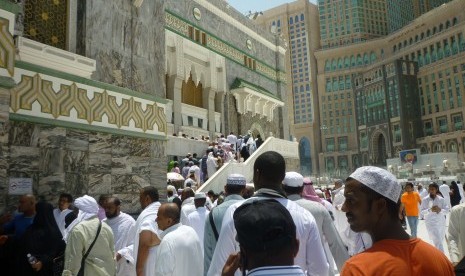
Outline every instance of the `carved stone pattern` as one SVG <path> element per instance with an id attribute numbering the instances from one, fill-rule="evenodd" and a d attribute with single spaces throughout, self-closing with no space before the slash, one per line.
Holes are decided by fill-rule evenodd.
<path id="1" fill-rule="evenodd" d="M 106 90 L 99 92 L 94 92 L 92 99 L 89 99 L 87 90 L 78 87 L 76 83 L 69 85 L 61 84 L 59 91 L 54 91 L 51 81 L 43 80 L 38 73 L 33 76 L 22 75 L 20 83 L 15 88 L 11 90 L 11 101 L 10 106 L 14 113 L 21 109 L 26 110 L 32 110 L 32 104 L 37 101 L 41 107 L 41 112 L 53 115 L 54 119 L 60 116 L 70 117 L 70 113 L 73 108 L 77 111 L 77 117 L 87 121 L 90 125 L 94 122 L 102 122 L 102 118 L 104 114 L 108 117 L 108 123 L 119 127 L 128 126 L 131 119 L 135 122 L 135 127 L 141 129 L 144 133 L 148 130 L 154 130 L 156 125 L 159 132 L 166 132 L 166 126 L 164 110 L 155 103 L 146 106 L 145 112 L 142 108 L 142 103 L 137 101 L 132 96 L 128 99 L 123 99 L 121 105 L 117 104 L 116 97 L 108 94 Z"/>
<path id="2" fill-rule="evenodd" d="M 11 77 L 14 73 L 14 68 L 15 48 L 12 35 L 9 31 L 9 21 L 4 18 L 0 18 L 0 67 L 6 69 Z"/>

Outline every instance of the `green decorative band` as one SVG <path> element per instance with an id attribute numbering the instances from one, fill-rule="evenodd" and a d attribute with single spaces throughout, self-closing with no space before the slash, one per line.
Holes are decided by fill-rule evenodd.
<path id="1" fill-rule="evenodd" d="M 201 46 L 206 48 L 223 56 L 228 59 L 233 61 L 252 71 L 257 73 L 275 82 L 286 82 L 286 73 L 282 71 L 278 70 L 262 61 L 261 61 L 230 44 L 198 26 L 184 19 L 170 11 L 166 10 L 165 13 L 165 28 L 196 43 Z M 207 34 L 205 46 L 189 37 L 189 27 L 198 29 Z M 252 59 L 256 61 L 256 65 L 255 69 L 245 66 L 244 61 L 244 57 Z"/>
<path id="2" fill-rule="evenodd" d="M 10 113 L 20 114 L 62 121 L 71 122 L 99 127 L 105 127 L 148 134 L 161 135 L 166 134 L 167 129 L 164 108 L 160 107 L 156 102 L 130 96 L 112 91 L 81 84 L 35 72 L 17 68 L 15 75 L 15 80 L 18 84 L 10 91 Z"/>
<path id="3" fill-rule="evenodd" d="M 234 89 L 246 87 L 251 89 L 255 91 L 281 101 L 282 101 L 280 98 L 261 87 L 251 83 L 239 78 L 236 78 L 230 88 L 232 90 Z"/>
<path id="4" fill-rule="evenodd" d="M 130 96 L 144 99 L 164 104 L 168 102 L 167 100 L 159 97 L 144 93 L 113 85 L 97 81 L 59 71 L 52 69 L 21 61 L 16 61 L 16 67 L 27 70 L 48 75 L 62 79 L 95 87 L 106 90 L 110 90 L 116 92 Z"/>
<path id="5" fill-rule="evenodd" d="M 2 9 L 15 14 L 19 13 L 21 10 L 22 9 L 21 6 L 8 0 L 0 0 L 0 9 Z"/>
<path id="6" fill-rule="evenodd" d="M 129 131 L 98 126 L 86 125 L 76 123 L 38 117 L 20 114 L 10 113 L 9 119 L 13 121 L 18 121 L 49 125 L 67 128 L 89 131 L 102 132 L 107 133 L 124 136 L 128 136 L 156 140 L 160 140 L 165 141 L 169 139 L 166 136 L 135 132 Z"/>
<path id="7" fill-rule="evenodd" d="M 0 76 L 0 88 L 4 88 L 8 89 L 12 88 L 17 84 L 14 81 L 14 79 L 9 77 Z"/>

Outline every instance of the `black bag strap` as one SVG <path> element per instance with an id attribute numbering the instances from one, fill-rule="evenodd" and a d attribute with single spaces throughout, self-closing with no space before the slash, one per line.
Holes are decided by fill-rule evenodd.
<path id="1" fill-rule="evenodd" d="M 213 215 L 213 209 L 209 214 L 209 220 L 215 237 L 215 240 L 218 241 L 219 235 L 214 222 Z"/>
<path id="2" fill-rule="evenodd" d="M 86 259 L 90 253 L 98 237 L 101 230 L 102 223 L 99 220 L 99 224 L 97 232 L 95 237 L 93 241 L 84 255 L 81 261 L 81 265 L 80 270 L 78 274 L 79 275 L 83 275 L 84 268 Z M 82 274 L 81 272 L 82 270 Z"/>

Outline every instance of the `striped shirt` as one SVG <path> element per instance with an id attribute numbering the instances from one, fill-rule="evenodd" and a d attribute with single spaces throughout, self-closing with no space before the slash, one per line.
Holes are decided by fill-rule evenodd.
<path id="1" fill-rule="evenodd" d="M 255 268 L 248 272 L 247 276 L 258 276 L 265 275 L 269 276 L 270 275 L 291 276 L 305 276 L 305 274 L 301 268 L 298 266 L 295 265 L 291 266 L 270 266 Z"/>

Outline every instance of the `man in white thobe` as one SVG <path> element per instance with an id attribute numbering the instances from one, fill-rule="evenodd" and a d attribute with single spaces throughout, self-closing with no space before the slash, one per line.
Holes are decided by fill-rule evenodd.
<path id="1" fill-rule="evenodd" d="M 237 139 L 236 134 L 235 136 L 233 132 L 229 132 L 231 133 L 227 136 L 227 139 L 233 150 L 236 151 L 236 147 Z"/>
<path id="2" fill-rule="evenodd" d="M 323 244 L 329 267 L 330 265 L 329 275 L 336 275 L 338 272 L 333 268 L 335 263 L 338 271 L 341 271 L 342 267 L 349 256 L 348 252 L 344 245 L 327 209 L 320 203 L 302 198 L 302 193 L 304 185 L 312 185 L 312 181 L 308 178 L 304 179 L 302 175 L 296 172 L 287 172 L 283 184 L 283 188 L 289 199 L 295 202 L 302 207 L 310 212 L 314 217 L 317 224 L 320 235 L 322 246 Z"/>
<path id="3" fill-rule="evenodd" d="M 455 206 L 451 209 L 448 230 L 447 237 L 449 248 L 450 259 L 454 266 L 458 264 L 465 256 L 465 204 L 460 204 Z"/>
<path id="4" fill-rule="evenodd" d="M 158 226 L 155 221 L 157 217 L 158 210 L 160 206 L 158 190 L 150 185 L 141 189 L 140 194 L 140 203 L 143 210 L 136 221 L 134 242 L 132 255 L 136 265 L 136 276 L 153 276 L 155 269 L 154 262 L 155 264 L 156 251 L 160 242 Z M 131 249 L 131 246 L 121 250 Z"/>
<path id="5" fill-rule="evenodd" d="M 155 276 L 176 276 L 180 275 L 203 276 L 203 266 L 199 264 L 203 263 L 202 255 L 198 253 L 201 249 L 200 241 L 195 232 L 191 227 L 180 224 L 180 214 L 179 209 L 175 203 L 167 203 L 160 206 L 156 222 L 159 229 L 163 231 L 161 235 L 162 240 L 159 246 L 155 260 Z"/>
<path id="6" fill-rule="evenodd" d="M 314 218 L 311 213 L 301 207 L 294 202 L 287 199 L 282 188 L 282 184 L 285 174 L 285 161 L 282 155 L 273 151 L 267 151 L 259 156 L 255 161 L 253 169 L 254 173 L 253 180 L 254 184 L 257 189 L 256 194 L 248 200 L 272 198 L 276 200 L 288 209 L 293 219 L 297 229 L 297 238 L 299 241 L 299 250 L 294 260 L 295 264 L 299 266 L 309 275 L 328 275 L 329 271 L 329 267 L 324 252 L 317 226 Z M 236 241 L 236 231 L 234 225 L 233 215 L 235 210 L 246 200 L 232 205 L 228 208 L 223 219 L 222 227 L 209 270 L 207 275 L 220 275 L 225 264 L 230 255 L 237 252 L 239 247 Z M 236 275 L 240 275 L 240 271 L 236 271 Z"/>
<path id="7" fill-rule="evenodd" d="M 184 225 L 188 224 L 187 223 L 187 219 L 189 215 L 190 214 L 196 210 L 194 203 L 194 198 L 195 194 L 193 190 L 190 188 L 186 188 L 182 191 L 181 198 L 182 203 L 181 206 L 181 215 L 180 222 Z"/>
<path id="8" fill-rule="evenodd" d="M 186 225 L 192 227 L 195 231 L 201 243 L 201 253 L 203 257 L 203 254 L 204 235 L 205 227 L 205 222 L 207 218 L 210 211 L 205 207 L 206 199 L 206 194 L 202 192 L 195 193 L 194 202 L 196 210 L 188 216 Z"/>
<path id="9" fill-rule="evenodd" d="M 63 236 L 65 233 L 65 216 L 72 212 L 69 208 L 73 200 L 72 196 L 70 194 L 66 193 L 61 193 L 59 199 L 58 204 L 58 208 L 54 208 L 53 213 L 54 217 L 59 229 Z"/>
<path id="10" fill-rule="evenodd" d="M 334 182 L 335 188 L 332 192 L 332 203 L 335 209 L 334 216 L 334 220 L 335 226 L 340 235 L 342 240 L 347 247 L 348 243 L 348 233 L 349 225 L 345 213 L 341 209 L 345 201 L 344 190 L 344 182 L 340 179 L 336 179 Z"/>
<path id="11" fill-rule="evenodd" d="M 450 207 L 451 205 L 450 196 L 450 192 L 451 192 L 450 188 L 448 184 L 446 184 L 446 181 L 443 181 L 443 184 L 439 186 L 439 190 L 442 195 L 443 199 L 444 198 L 446 205 Z"/>
<path id="12" fill-rule="evenodd" d="M 428 234 L 433 243 L 435 247 L 444 252 L 443 243 L 445 238 L 446 222 L 446 215 L 450 207 L 446 203 L 444 199 L 438 195 L 439 188 L 436 183 L 431 183 L 429 186 L 429 196 L 422 199 L 421 212 L 425 219 L 425 223 Z"/>
<path id="13" fill-rule="evenodd" d="M 131 276 L 136 275 L 135 270 L 134 259 L 123 252 L 125 252 L 123 248 L 130 246 L 134 243 L 135 231 L 135 220 L 129 215 L 120 210 L 121 201 L 116 197 L 109 197 L 104 204 L 106 218 L 102 221 L 108 224 L 112 230 L 114 235 L 115 247 L 117 253 L 117 271 L 116 275 L 127 276 Z"/>
<path id="14" fill-rule="evenodd" d="M 465 202 L 464 193 L 464 188 L 462 184 L 461 185 L 460 181 L 457 181 L 457 184 L 459 188 L 460 196 L 461 194 L 461 199 L 460 203 L 464 203 Z"/>

